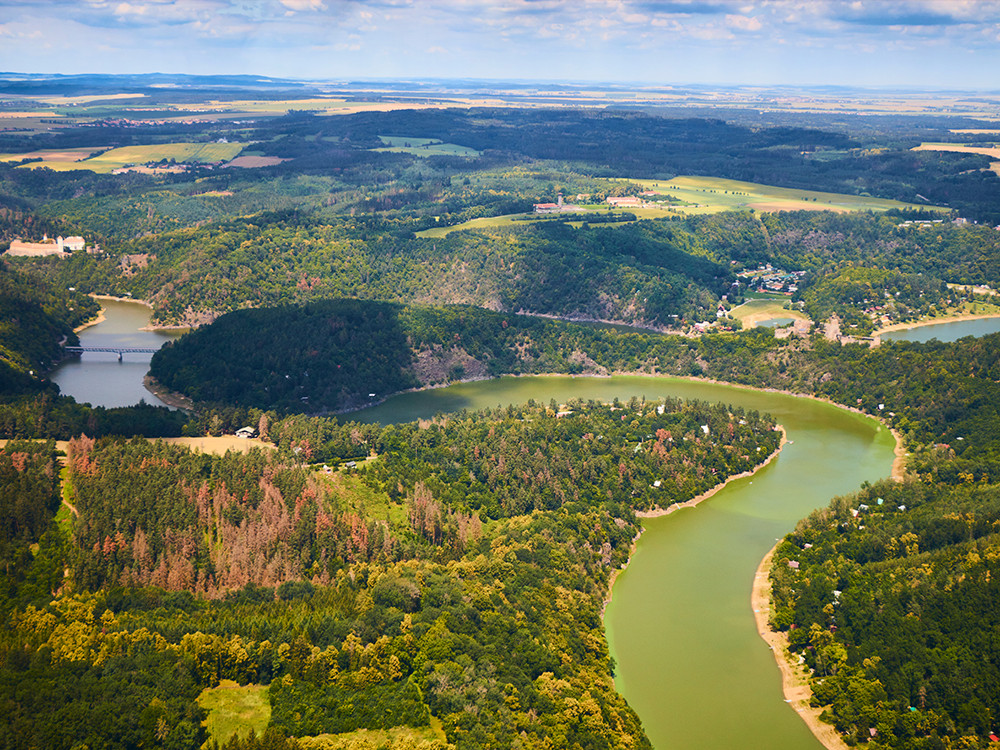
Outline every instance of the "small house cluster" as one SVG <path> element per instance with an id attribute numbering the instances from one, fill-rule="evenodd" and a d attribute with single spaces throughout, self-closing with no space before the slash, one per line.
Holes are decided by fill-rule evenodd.
<path id="1" fill-rule="evenodd" d="M 741 271 L 736 275 L 747 283 L 748 291 L 755 291 L 782 294 L 790 296 L 796 292 L 802 279 L 805 275 L 806 271 L 786 271 L 782 269 L 776 269 L 770 264 L 760 265 L 757 269 Z"/>

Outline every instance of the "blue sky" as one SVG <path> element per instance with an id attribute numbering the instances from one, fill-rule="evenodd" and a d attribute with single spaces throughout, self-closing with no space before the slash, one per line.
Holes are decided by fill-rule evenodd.
<path id="1" fill-rule="evenodd" d="M 0 0 L 0 71 L 86 73 L 90 72 L 243 73 L 314 79 L 413 78 L 417 77 L 647 82 L 661 84 L 829 84 L 1000 90 L 1000 0 L 450 0 Z"/>

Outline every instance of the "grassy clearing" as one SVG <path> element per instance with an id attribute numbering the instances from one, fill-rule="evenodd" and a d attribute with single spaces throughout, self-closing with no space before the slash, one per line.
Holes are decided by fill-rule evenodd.
<path id="1" fill-rule="evenodd" d="M 334 506 L 353 510 L 366 517 L 377 520 L 385 520 L 391 529 L 409 529 L 408 512 L 405 503 L 393 503 L 387 494 L 378 492 L 363 482 L 356 474 L 341 471 L 330 475 L 319 475 L 324 478 L 324 483 L 330 491 L 330 500 Z"/>
<path id="2" fill-rule="evenodd" d="M 198 703 L 209 712 L 205 724 L 209 734 L 209 741 L 215 740 L 221 745 L 226 742 L 237 732 L 242 736 L 246 736 L 252 728 L 258 737 L 263 734 L 270 720 L 271 709 L 268 697 L 268 687 L 261 685 L 241 686 L 230 680 L 222 680 L 218 687 L 205 689 L 198 697 Z"/>
<path id="3" fill-rule="evenodd" d="M 304 750 L 377 750 L 381 748 L 405 748 L 409 750 L 437 750 L 444 747 L 445 739 L 442 732 L 440 737 L 433 727 L 417 728 L 402 726 L 384 730 L 358 730 L 354 732 L 341 734 L 326 734 L 313 737 L 298 738 Z"/>
<path id="4" fill-rule="evenodd" d="M 734 308 L 729 312 L 730 316 L 742 322 L 744 328 L 754 327 L 767 320 L 787 318 L 799 320 L 808 320 L 807 316 L 798 311 L 784 308 L 788 298 L 782 299 L 757 299 L 749 300 L 742 305 Z"/>
<path id="5" fill-rule="evenodd" d="M 944 207 L 910 204 L 893 200 L 824 192 L 775 187 L 754 183 L 698 176 L 681 176 L 668 181 L 632 179 L 627 181 L 642 185 L 646 190 L 669 196 L 681 202 L 671 205 L 663 204 L 609 211 L 605 205 L 582 205 L 583 212 L 561 214 L 558 218 L 578 228 L 587 218 L 587 214 L 611 215 L 634 214 L 638 220 L 688 214 L 709 214 L 732 210 L 753 210 L 767 212 L 792 210 L 883 211 L 893 208 L 919 208 L 935 211 L 949 211 Z M 479 218 L 451 226 L 430 228 L 417 233 L 421 237 L 440 238 L 460 230 L 506 226 L 516 222 L 553 220 L 553 215 L 512 214 L 503 216 Z M 616 222 L 606 226 L 620 226 L 628 222 Z M 411 143 L 421 139 L 411 139 Z"/>
<path id="6" fill-rule="evenodd" d="M 682 212 L 692 214 L 707 214 L 730 210 L 752 209 L 764 212 L 783 211 L 787 210 L 882 211 L 894 208 L 918 208 L 947 211 L 947 208 L 911 204 L 892 200 L 825 192 L 776 187 L 755 183 L 700 176 L 682 176 L 669 180 L 629 180 L 640 184 L 647 190 L 671 196 L 682 201 L 683 205 L 676 207 Z"/>
<path id="7" fill-rule="evenodd" d="M 379 136 L 386 147 L 373 149 L 375 151 L 381 151 L 401 153 L 407 153 L 422 157 L 426 157 L 443 155 L 448 156 L 459 156 L 471 158 L 478 157 L 481 152 L 471 148 L 455 144 L 445 143 L 435 139 L 410 137 L 406 136 L 383 136 Z"/>
<path id="8" fill-rule="evenodd" d="M 242 150 L 244 143 L 170 143 L 166 144 L 125 147 L 113 149 L 89 159 L 77 162 L 53 161 L 45 161 L 32 163 L 26 166 L 30 168 L 47 167 L 56 171 L 66 171 L 74 169 L 84 169 L 100 173 L 109 173 L 116 169 L 131 165 L 137 165 L 166 160 L 172 160 L 178 163 L 208 163 L 231 160 Z"/>

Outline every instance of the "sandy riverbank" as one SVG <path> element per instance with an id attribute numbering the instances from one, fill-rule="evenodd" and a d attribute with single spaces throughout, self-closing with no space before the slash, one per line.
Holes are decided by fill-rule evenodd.
<path id="1" fill-rule="evenodd" d="M 829 750 L 847 750 L 848 746 L 832 726 L 819 719 L 822 709 L 810 706 L 812 694 L 806 669 L 798 663 L 798 658 L 788 650 L 788 633 L 772 631 L 769 625 L 771 610 L 771 587 L 769 574 L 777 543 L 761 561 L 755 573 L 751 601 L 758 633 L 772 651 L 782 676 L 782 685 L 785 699 L 802 719 L 817 739 Z M 901 482 L 905 468 L 905 453 L 900 435 L 894 429 L 892 433 L 896 441 L 891 478 Z"/>
<path id="2" fill-rule="evenodd" d="M 161 401 L 169 406 L 188 412 L 195 411 L 196 406 L 194 401 L 180 393 L 170 390 L 161 384 L 154 378 L 148 374 L 143 377 L 143 386 Z"/>
<path id="3" fill-rule="evenodd" d="M 693 508 L 717 494 L 733 481 L 752 476 L 775 460 L 788 442 L 787 434 L 783 426 L 777 424 L 775 429 L 781 432 L 781 438 L 778 448 L 771 453 L 767 458 L 752 469 L 732 476 L 703 493 L 689 500 L 679 503 L 674 503 L 664 508 L 658 508 L 648 511 L 637 511 L 635 515 L 639 518 L 652 518 L 666 516 L 684 508 Z M 626 569 L 634 554 L 642 532 L 641 530 L 632 541 L 627 562 L 620 569 L 616 569 L 611 573 L 601 613 L 602 618 L 607 607 L 611 600 L 613 588 L 619 574 Z"/>
<path id="4" fill-rule="evenodd" d="M 913 322 L 895 324 L 874 331 L 872 335 L 873 343 L 877 344 L 881 343 L 881 338 L 882 334 L 896 331 L 913 329 L 941 324 L 975 320 L 982 320 L 1000 318 L 999 314 L 962 314 L 956 315 L 929 319 Z"/>
<path id="5" fill-rule="evenodd" d="M 751 601 L 758 631 L 761 637 L 772 651 L 782 676 L 782 685 L 785 699 L 802 719 L 817 739 L 829 750 L 848 750 L 848 746 L 832 726 L 820 720 L 821 709 L 810 706 L 810 701 L 812 694 L 805 669 L 798 664 L 798 659 L 788 651 L 788 638 L 786 633 L 772 631 L 768 624 L 771 611 L 771 592 L 769 572 L 775 548 L 771 549 L 760 564 L 755 574 Z"/>
<path id="6" fill-rule="evenodd" d="M 144 300 L 106 295 L 101 295 L 91 294 L 90 297 L 98 301 L 111 301 L 137 303 L 152 309 L 152 305 Z M 102 306 L 95 318 L 73 329 L 76 334 L 85 329 L 103 322 L 106 320 L 105 314 L 105 310 Z"/>

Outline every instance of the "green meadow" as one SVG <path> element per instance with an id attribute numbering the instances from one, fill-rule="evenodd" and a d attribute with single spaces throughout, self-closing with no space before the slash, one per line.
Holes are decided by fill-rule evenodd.
<path id="1" fill-rule="evenodd" d="M 917 208 L 946 211 L 947 208 L 906 203 L 889 199 L 770 186 L 756 183 L 701 176 L 682 176 L 669 180 L 628 180 L 643 186 L 646 190 L 669 196 L 682 202 L 677 209 L 690 214 L 707 214 L 730 210 L 752 209 L 763 212 L 800 210 L 865 211 L 883 211 L 895 208 Z"/>
<path id="2" fill-rule="evenodd" d="M 246 736 L 252 728 L 258 737 L 262 735 L 270 720 L 271 712 L 267 686 L 259 685 L 240 686 L 232 680 L 222 680 L 217 687 L 205 689 L 198 697 L 199 704 L 209 712 L 206 724 L 210 739 L 222 745 L 238 732 L 242 736 Z"/>
<path id="3" fill-rule="evenodd" d="M 372 150 L 412 154 L 419 157 L 440 156 L 457 156 L 473 158 L 479 156 L 480 152 L 469 147 L 442 142 L 436 139 L 401 136 L 390 136 L 380 135 L 379 137 L 386 146 Z"/>

